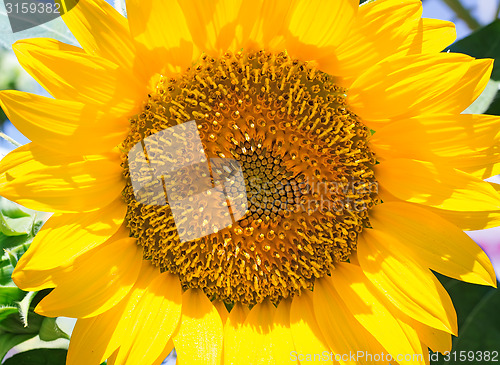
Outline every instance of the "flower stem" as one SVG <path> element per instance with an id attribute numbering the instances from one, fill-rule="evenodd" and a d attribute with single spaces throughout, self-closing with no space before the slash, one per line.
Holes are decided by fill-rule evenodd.
<path id="1" fill-rule="evenodd" d="M 470 14 L 469 10 L 467 10 L 459 0 L 443 0 L 448 6 L 456 15 L 460 19 L 464 21 L 471 30 L 477 30 L 480 26 L 479 22 Z"/>
<path id="2" fill-rule="evenodd" d="M 4 133 L 2 132 L 0 132 L 0 138 L 2 138 L 7 141 L 13 145 L 17 147 L 20 147 L 21 145 L 19 142 L 15 141 L 15 140 Z"/>

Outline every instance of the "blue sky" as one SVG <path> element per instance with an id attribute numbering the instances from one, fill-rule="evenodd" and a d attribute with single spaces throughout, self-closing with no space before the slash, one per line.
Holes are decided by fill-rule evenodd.
<path id="1" fill-rule="evenodd" d="M 423 5 L 423 17 L 447 20 L 453 21 L 456 24 L 458 39 L 462 38 L 469 34 L 470 30 L 463 21 L 456 18 L 453 13 L 442 0 L 424 0 Z M 479 21 L 483 25 L 487 24 L 494 20 L 496 14 L 496 10 L 500 1 L 500 0 L 461 0 L 465 7 L 471 10 L 471 12 Z"/>

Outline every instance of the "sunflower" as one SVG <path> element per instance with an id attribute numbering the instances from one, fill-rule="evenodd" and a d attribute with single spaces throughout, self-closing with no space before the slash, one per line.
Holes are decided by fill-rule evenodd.
<path id="1" fill-rule="evenodd" d="M 456 38 L 453 23 L 423 18 L 420 0 L 377 0 L 358 6 L 358 0 L 286 0 L 264 1 L 236 0 L 129 0 L 126 19 L 103 0 L 82 0 L 62 17 L 82 48 L 43 38 L 18 41 L 12 46 L 21 64 L 54 98 L 14 91 L 0 93 L 1 104 L 12 123 L 33 142 L 15 149 L 0 162 L 0 194 L 32 209 L 55 212 L 17 265 L 12 279 L 24 290 L 54 289 L 35 308 L 40 315 L 78 317 L 69 348 L 67 364 L 159 364 L 175 346 L 180 364 L 382 363 L 427 364 L 428 348 L 442 353 L 451 349 L 451 335 L 457 335 L 456 313 L 450 298 L 431 270 L 470 283 L 496 286 L 495 274 L 485 253 L 462 231 L 500 226 L 500 199 L 497 186 L 482 180 L 499 172 L 499 117 L 460 114 L 484 89 L 492 69 L 492 60 L 477 60 L 466 55 L 440 52 Z"/>

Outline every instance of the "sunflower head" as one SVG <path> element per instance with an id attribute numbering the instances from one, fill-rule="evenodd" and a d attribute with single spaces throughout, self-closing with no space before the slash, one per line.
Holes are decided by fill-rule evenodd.
<path id="1" fill-rule="evenodd" d="M 376 158 L 367 145 L 368 130 L 347 107 L 345 89 L 335 85 L 334 79 L 311 64 L 292 59 L 284 52 L 276 55 L 261 51 L 257 53 L 226 53 L 218 59 L 204 55 L 197 65 L 187 70 L 178 78 L 160 78 L 143 111 L 131 120 L 131 129 L 124 143 L 124 176 L 128 182 L 123 194 L 128 206 L 126 219 L 132 234 L 144 248 L 144 256 L 162 270 L 178 275 L 184 288 L 200 288 L 211 298 L 231 303 L 237 302 L 254 305 L 267 298 L 275 303 L 313 287 L 314 280 L 330 273 L 336 262 L 346 261 L 355 249 L 358 235 L 368 223 L 367 211 L 377 200 L 374 174 L 371 168 Z M 225 184 L 226 195 L 213 189 L 207 161 L 219 161 L 235 160 L 235 172 L 240 170 L 242 178 Z M 150 176 L 149 187 L 137 194 L 137 186 L 143 186 L 146 176 Z M 227 205 L 226 196 L 237 200 Z M 173 133 L 158 135 L 170 128 Z"/>

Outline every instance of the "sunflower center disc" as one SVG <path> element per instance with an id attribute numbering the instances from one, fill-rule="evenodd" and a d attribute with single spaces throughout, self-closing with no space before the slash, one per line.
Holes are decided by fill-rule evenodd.
<path id="1" fill-rule="evenodd" d="M 131 119 L 131 131 L 124 143 L 124 175 L 128 182 L 123 194 L 128 207 L 126 220 L 132 234 L 143 248 L 145 257 L 162 270 L 178 275 L 184 288 L 201 288 L 211 299 L 255 305 L 267 298 L 274 302 L 298 294 L 304 289 L 312 289 L 315 279 L 330 273 L 336 262 L 345 261 L 356 247 L 357 236 L 368 223 L 367 210 L 376 203 L 376 184 L 371 167 L 375 162 L 375 157 L 365 144 L 370 132 L 346 106 L 345 90 L 335 85 L 332 76 L 318 71 L 312 64 L 290 59 L 285 53 L 275 54 L 259 52 L 249 54 L 227 53 L 220 60 L 204 56 L 199 64 L 175 79 L 159 78 L 156 88 L 150 95 L 142 113 Z M 168 178 L 157 179 L 158 188 L 150 189 L 148 201 L 140 200 L 134 192 L 134 181 L 144 180 L 143 172 L 131 158 L 129 152 L 150 136 L 190 122 L 197 130 L 206 159 L 231 159 L 236 162 L 244 180 L 245 210 L 239 219 L 204 236 L 183 241 L 182 235 L 206 225 L 211 217 L 205 216 L 206 204 L 198 209 L 190 198 L 191 219 L 180 229 L 172 204 L 173 194 L 167 193 L 170 203 L 164 203 L 166 190 L 160 187 Z M 139 148 L 149 162 L 161 160 L 162 139 L 158 138 L 146 148 Z M 208 179 L 214 185 L 215 176 L 197 175 L 195 169 L 181 175 L 185 181 L 177 187 L 192 186 L 193 180 Z"/>

